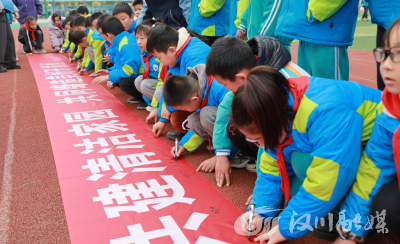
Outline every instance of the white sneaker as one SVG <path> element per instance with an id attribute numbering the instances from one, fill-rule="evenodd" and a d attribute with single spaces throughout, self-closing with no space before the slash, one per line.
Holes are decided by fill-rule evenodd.
<path id="1" fill-rule="evenodd" d="M 155 109 L 151 106 L 147 106 L 146 109 L 149 113 L 150 112 L 154 110 Z"/>
<path id="2" fill-rule="evenodd" d="M 34 53 L 37 54 L 45 54 L 48 52 L 43 49 L 41 50 L 34 50 Z"/>
<path id="3" fill-rule="evenodd" d="M 257 171 L 256 169 L 257 165 L 255 161 L 253 161 L 249 162 L 246 166 L 246 169 L 251 172 L 255 172 Z"/>
<path id="4" fill-rule="evenodd" d="M 231 167 L 234 168 L 246 168 L 246 165 L 250 162 L 255 161 L 255 159 L 249 156 L 239 153 L 237 156 L 232 159 L 231 160 Z"/>

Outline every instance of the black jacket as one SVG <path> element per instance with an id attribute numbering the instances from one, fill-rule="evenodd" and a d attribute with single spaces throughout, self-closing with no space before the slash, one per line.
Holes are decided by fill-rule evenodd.
<path id="1" fill-rule="evenodd" d="M 279 70 L 285 66 L 291 59 L 291 55 L 281 42 L 274 38 L 266 36 L 260 35 L 254 37 L 247 41 L 248 44 L 252 50 L 254 55 L 258 56 L 257 65 L 265 65 L 273 67 Z"/>
<path id="2" fill-rule="evenodd" d="M 153 18 L 162 18 L 166 24 L 174 28 L 179 27 L 187 27 L 187 23 L 182 12 L 182 10 L 179 6 L 179 0 L 147 0 L 146 3 L 148 8 L 143 18 L 144 20 Z"/>
<path id="3" fill-rule="evenodd" d="M 36 43 L 32 38 L 31 32 L 27 30 L 24 26 L 21 26 L 19 31 L 18 40 L 21 43 L 26 46 L 30 48 L 31 52 L 32 50 L 32 48 L 36 46 Z M 40 30 L 40 34 L 42 37 L 42 42 L 44 42 L 44 37 L 43 32 L 40 27 L 41 26 L 37 25 L 37 28 L 34 33 L 35 33 L 36 39 L 39 34 L 38 30 L 39 32 Z"/>

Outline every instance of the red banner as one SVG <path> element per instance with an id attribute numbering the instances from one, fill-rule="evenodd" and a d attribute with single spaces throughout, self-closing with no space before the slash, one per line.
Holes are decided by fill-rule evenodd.
<path id="1" fill-rule="evenodd" d="M 103 87 L 93 85 L 90 77 L 78 75 L 74 65 L 69 63 L 67 58 L 59 54 L 45 54 L 28 56 L 38 87 L 44 111 L 54 156 L 71 240 L 72 243 L 111 243 L 115 244 L 134 243 L 140 244 L 151 243 L 194 243 L 198 244 L 247 243 L 247 237 L 236 234 L 233 224 L 242 212 L 183 158 L 176 161 L 170 157 L 170 146 L 160 138 L 155 138 L 148 126 Z"/>

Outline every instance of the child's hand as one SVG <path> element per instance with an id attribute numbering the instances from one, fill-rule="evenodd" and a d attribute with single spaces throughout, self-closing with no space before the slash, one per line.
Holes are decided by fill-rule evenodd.
<path id="1" fill-rule="evenodd" d="M 196 170 L 197 171 L 202 171 L 207 173 L 211 173 L 215 168 L 217 160 L 217 157 L 215 156 L 201 163 Z"/>
<path id="2" fill-rule="evenodd" d="M 279 225 L 276 225 L 267 233 L 255 238 L 254 241 L 259 241 L 260 243 L 261 244 L 274 244 L 282 242 L 286 240 L 281 234 L 279 230 Z"/>
<path id="3" fill-rule="evenodd" d="M 97 74 L 101 76 L 106 75 L 110 74 L 109 73 L 109 71 L 104 69 L 100 69 L 102 70 L 97 71 Z"/>
<path id="4" fill-rule="evenodd" d="M 169 121 L 171 114 L 172 113 L 168 111 L 166 107 L 164 107 L 162 111 L 162 114 L 163 118 L 168 119 Z"/>
<path id="5" fill-rule="evenodd" d="M 184 147 L 179 145 L 178 147 L 178 151 L 177 155 L 178 159 L 182 154 L 183 153 L 185 152 L 185 148 Z M 176 146 L 172 147 L 171 152 L 171 157 L 175 158 L 175 147 Z"/>
<path id="6" fill-rule="evenodd" d="M 215 156 L 216 158 L 215 173 L 217 185 L 220 187 L 224 184 L 224 182 L 225 178 L 227 183 L 226 186 L 228 186 L 230 185 L 230 180 L 229 176 L 231 172 L 231 169 L 230 162 L 227 156 Z"/>
<path id="7" fill-rule="evenodd" d="M 247 200 L 245 204 L 247 207 L 253 200 L 252 195 L 250 195 Z"/>
<path id="8" fill-rule="evenodd" d="M 146 120 L 146 122 L 147 124 L 154 123 L 157 121 L 158 117 L 158 109 L 156 108 L 154 108 L 147 117 Z"/>
<path id="9" fill-rule="evenodd" d="M 243 30 L 239 29 L 238 28 L 236 35 L 236 37 L 242 40 L 246 40 L 247 37 L 245 32 Z"/>
<path id="10" fill-rule="evenodd" d="M 83 68 L 83 70 L 82 68 L 79 72 L 80 75 L 87 75 L 88 71 L 87 70 Z"/>
<path id="11" fill-rule="evenodd" d="M 92 77 L 95 77 L 100 76 L 95 72 L 92 73 L 88 76 Z"/>
<path id="12" fill-rule="evenodd" d="M 165 126 L 165 122 L 162 122 L 161 121 L 157 122 L 157 123 L 153 125 L 153 129 L 152 130 L 153 134 L 157 137 L 159 137 L 159 136 L 161 133 Z"/>
<path id="13" fill-rule="evenodd" d="M 63 48 L 61 48 L 59 52 L 61 54 L 65 53 L 65 49 Z"/>
<path id="14" fill-rule="evenodd" d="M 107 64 L 111 63 L 110 62 L 110 54 L 108 54 L 103 57 L 103 62 L 105 62 Z"/>
<path id="15" fill-rule="evenodd" d="M 249 218 L 250 212 L 246 212 L 240 216 L 241 224 L 241 228 L 243 232 L 243 233 L 247 235 L 249 227 Z M 252 220 L 251 226 L 251 230 L 252 232 L 256 230 L 256 229 L 260 229 L 260 231 L 263 224 L 263 218 L 259 215 L 256 213 L 254 213 L 253 222 Z M 258 228 L 259 227 L 261 228 Z"/>
<path id="16" fill-rule="evenodd" d="M 353 240 L 344 240 L 339 237 L 338 237 L 333 244 L 357 244 L 357 242 Z"/>
<path id="17" fill-rule="evenodd" d="M 92 82 L 93 84 L 97 85 L 108 81 L 109 80 L 109 76 L 98 76 L 100 77 L 96 77 Z"/>

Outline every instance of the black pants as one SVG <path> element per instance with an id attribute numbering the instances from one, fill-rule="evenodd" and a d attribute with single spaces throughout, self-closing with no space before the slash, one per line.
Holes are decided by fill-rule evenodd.
<path id="1" fill-rule="evenodd" d="M 386 30 L 384 27 L 378 25 L 377 28 L 376 43 L 376 47 L 380 47 L 381 45 L 382 38 Z M 385 87 L 385 85 L 381 76 L 380 71 L 380 63 L 377 63 L 377 86 L 379 90 L 383 90 Z"/>
<path id="2" fill-rule="evenodd" d="M 363 18 L 368 18 L 368 14 L 369 8 L 368 6 L 363 6 L 364 8 L 364 13 L 362 17 Z"/>
<path id="3" fill-rule="evenodd" d="M 144 100 L 141 93 L 138 91 L 135 85 L 135 78 L 122 78 L 117 85 L 118 87 L 119 85 L 120 89 L 129 95 L 134 97 L 140 101 L 140 102 L 144 102 Z"/>
<path id="4" fill-rule="evenodd" d="M 378 214 L 381 214 L 383 210 L 386 210 L 385 222 L 386 224 L 385 228 L 389 229 L 389 233 L 392 233 L 400 237 L 400 195 L 398 183 L 397 179 L 388 183 L 381 188 L 373 199 L 372 202 L 370 215 L 375 216 Z M 374 224 L 378 223 L 377 222 L 377 218 L 374 219 Z"/>
<path id="5" fill-rule="evenodd" d="M 16 63 L 16 56 L 14 38 L 6 14 L 4 9 L 0 14 L 0 66 L 11 67 L 15 65 Z"/>
<path id="6" fill-rule="evenodd" d="M 231 121 L 228 126 L 227 132 L 228 136 L 231 141 L 242 153 L 257 159 L 258 147 L 253 143 L 251 143 L 247 141 L 245 136 L 240 132 L 238 128 L 232 126 Z"/>

